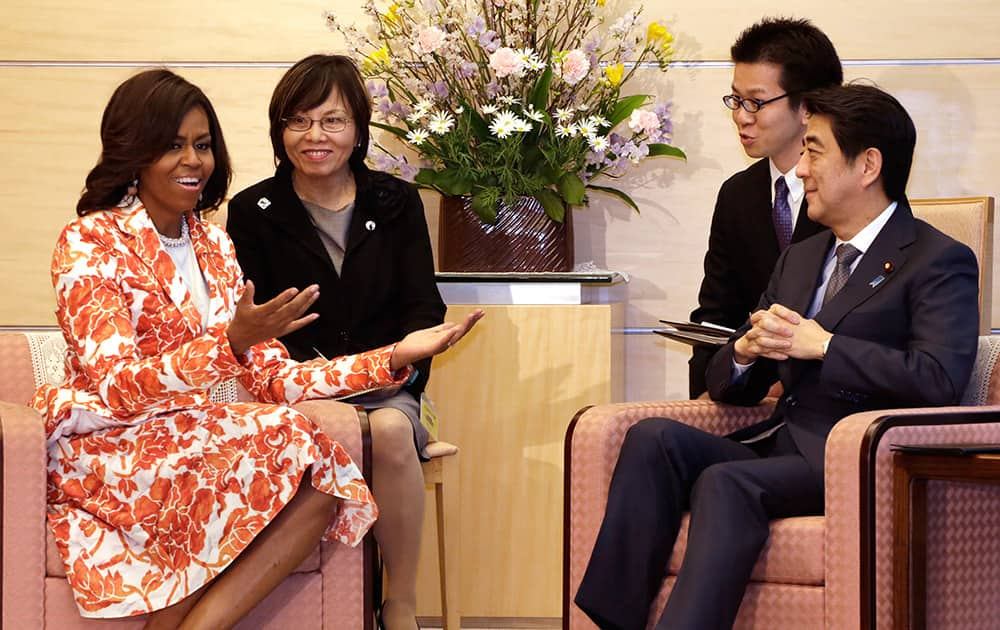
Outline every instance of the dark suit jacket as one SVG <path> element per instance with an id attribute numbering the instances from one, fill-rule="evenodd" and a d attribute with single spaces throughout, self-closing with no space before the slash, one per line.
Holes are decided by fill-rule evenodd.
<path id="1" fill-rule="evenodd" d="M 300 361 L 317 357 L 317 349 L 327 358 L 366 350 L 396 342 L 409 332 L 441 323 L 446 309 L 436 286 L 431 247 L 423 207 L 415 187 L 392 176 L 363 168 L 355 171 L 357 193 L 341 275 L 337 273 L 308 214 L 292 186 L 290 169 L 280 168 L 276 175 L 237 194 L 229 203 L 227 227 L 246 278 L 255 282 L 257 304 L 265 302 L 289 287 L 303 288 L 315 282 L 320 286 L 320 297 L 309 310 L 320 314 L 318 321 L 281 338 L 292 357 Z M 420 374 L 407 390 L 418 397 L 427 382 L 430 366 L 429 359 L 414 364 Z"/>
<path id="2" fill-rule="evenodd" d="M 733 328 L 743 324 L 760 299 L 780 253 L 772 219 L 771 184 L 768 160 L 762 159 L 728 179 L 719 190 L 711 226 L 708 249 L 704 262 L 704 277 L 699 294 L 699 307 L 691 313 L 690 320 L 697 322 L 707 321 Z M 695 347 L 689 365 L 689 393 L 693 399 L 706 390 L 705 369 L 717 348 Z M 825 229 L 807 217 L 807 205 L 803 199 L 791 242 L 798 242 Z"/>
<path id="3" fill-rule="evenodd" d="M 833 335 L 824 361 L 758 359 L 738 383 L 731 381 L 734 341 L 723 347 L 710 362 L 708 373 L 709 390 L 714 400 L 749 405 L 761 400 L 775 380 L 780 377 L 785 392 L 771 418 L 732 437 L 742 440 L 785 420 L 799 451 L 821 475 L 826 437 L 838 419 L 856 412 L 877 409 L 955 404 L 960 398 L 971 374 L 977 347 L 978 325 L 978 267 L 973 251 L 922 221 L 913 218 L 908 203 L 902 200 L 840 292 L 814 316 L 816 321 Z M 835 238 L 826 231 L 788 248 L 781 256 L 758 308 L 763 310 L 778 302 L 805 315 L 819 282 L 822 264 Z M 736 332 L 738 337 L 749 329 L 749 322 Z"/>

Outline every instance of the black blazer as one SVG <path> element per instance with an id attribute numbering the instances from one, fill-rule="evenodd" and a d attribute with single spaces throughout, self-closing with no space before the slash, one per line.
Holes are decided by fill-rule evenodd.
<path id="1" fill-rule="evenodd" d="M 785 390 L 772 417 L 731 437 L 744 440 L 785 420 L 800 452 L 821 475 L 827 434 L 839 419 L 853 413 L 876 409 L 957 404 L 969 380 L 977 349 L 978 325 L 978 266 L 972 250 L 914 217 L 904 198 L 838 294 L 814 316 L 816 321 L 833 335 L 824 360 L 757 360 L 739 383 L 731 383 L 734 341 L 723 347 L 710 362 L 707 376 L 712 399 L 738 404 L 754 404 L 761 400 L 775 380 L 780 378 Z M 781 256 L 758 308 L 765 309 L 777 302 L 805 315 L 820 279 L 821 267 L 835 239 L 828 231 L 789 247 Z M 735 334 L 740 337 L 749 327 L 748 322 Z"/>
<path id="2" fill-rule="evenodd" d="M 698 297 L 699 305 L 691 314 L 690 319 L 696 322 L 706 321 L 734 328 L 740 327 L 757 304 L 766 287 L 780 252 L 772 221 L 771 180 L 768 159 L 762 159 L 725 181 L 719 191 L 711 225 L 708 250 L 704 260 L 704 276 Z M 705 369 L 717 348 L 695 347 L 689 365 L 689 387 L 691 398 L 696 397 L 706 390 Z M 826 229 L 807 217 L 807 203 L 803 200 L 791 242 L 798 242 Z"/>
<path id="3" fill-rule="evenodd" d="M 255 282 L 257 304 L 267 301 L 288 287 L 302 288 L 317 282 L 321 295 L 309 311 L 321 314 L 319 320 L 280 339 L 297 361 L 317 357 L 317 350 L 327 357 L 356 353 L 396 342 L 409 332 L 441 323 L 446 311 L 435 281 L 431 246 L 422 203 L 415 187 L 392 176 L 363 167 L 354 171 L 357 188 L 354 210 L 341 275 L 337 273 L 308 214 L 292 186 L 290 168 L 279 168 L 276 175 L 237 194 L 229 203 L 227 227 L 246 278 Z M 430 370 L 430 359 L 414 364 L 420 374 L 407 390 L 416 396 L 424 389 Z"/>

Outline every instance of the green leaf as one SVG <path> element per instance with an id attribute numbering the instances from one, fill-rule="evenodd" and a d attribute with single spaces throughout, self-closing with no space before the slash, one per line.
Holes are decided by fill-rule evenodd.
<path id="1" fill-rule="evenodd" d="M 668 156 L 682 159 L 686 159 L 686 154 L 679 148 L 663 143 L 651 143 L 647 145 L 649 149 L 649 156 Z"/>
<path id="2" fill-rule="evenodd" d="M 559 193 L 566 202 L 571 205 L 579 205 L 583 203 L 585 192 L 585 185 L 578 175 L 574 173 L 566 173 L 560 177 L 557 186 Z"/>
<path id="3" fill-rule="evenodd" d="M 547 188 L 540 191 L 534 196 L 542 205 L 547 215 L 553 220 L 561 224 L 565 219 L 566 206 L 561 197 L 552 190 Z"/>
<path id="4" fill-rule="evenodd" d="M 547 109 L 549 93 L 552 75 L 552 70 L 551 65 L 547 65 L 546 68 L 539 78 L 529 95 L 528 101 L 536 110 L 543 111 Z"/>
<path id="5" fill-rule="evenodd" d="M 640 211 L 637 205 L 631 197 L 622 191 L 614 188 L 589 184 L 587 184 L 586 188 L 607 193 L 615 196 L 622 200 L 639 214 Z"/>
<path id="6" fill-rule="evenodd" d="M 431 169 L 425 168 L 421 168 L 417 173 L 414 179 L 415 183 L 422 186 L 432 188 L 436 190 L 438 189 L 437 180 L 437 172 Z"/>
<path id="7" fill-rule="evenodd" d="M 608 116 L 612 128 L 630 116 L 633 111 L 644 104 L 647 100 L 651 98 L 649 95 L 632 95 L 621 99 L 615 104 Z"/>
<path id="8" fill-rule="evenodd" d="M 457 169 L 446 169 L 437 173 L 436 180 L 437 188 L 443 193 L 456 196 L 470 194 L 473 182 L 463 177 Z"/>
<path id="9" fill-rule="evenodd" d="M 493 225 L 497 220 L 497 213 L 496 196 L 487 192 L 472 195 L 471 202 L 471 208 L 483 222 Z"/>
<path id="10" fill-rule="evenodd" d="M 407 131 L 396 127 L 374 121 L 370 121 L 370 125 L 375 127 L 389 132 L 400 137 L 405 139 L 407 135 Z"/>
<path id="11" fill-rule="evenodd" d="M 464 109 L 463 115 L 465 115 L 469 121 L 471 130 L 475 136 L 481 143 L 490 140 L 490 135 L 489 126 L 483 117 L 467 102 L 463 102 L 462 105 Z"/>

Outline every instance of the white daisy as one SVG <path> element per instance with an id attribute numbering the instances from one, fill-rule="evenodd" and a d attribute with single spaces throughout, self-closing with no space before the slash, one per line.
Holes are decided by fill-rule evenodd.
<path id="1" fill-rule="evenodd" d="M 509 110 L 505 110 L 496 115 L 490 126 L 490 131 L 496 136 L 501 139 L 505 139 L 511 135 L 515 130 L 518 118 Z"/>
<path id="2" fill-rule="evenodd" d="M 406 140 L 414 145 L 419 145 L 426 141 L 429 137 L 428 131 L 424 129 L 414 129 L 407 133 Z"/>
<path id="3" fill-rule="evenodd" d="M 485 115 L 493 115 L 498 111 L 498 107 L 494 105 L 486 105 L 482 107 L 482 113 Z"/>
<path id="4" fill-rule="evenodd" d="M 442 135 L 451 130 L 454 125 L 454 118 L 450 113 L 438 111 L 434 113 L 430 118 L 428 122 L 428 129 L 432 132 L 438 135 Z"/>
<path id="5" fill-rule="evenodd" d="M 497 98 L 498 103 L 502 105 L 508 106 L 512 105 L 516 103 L 515 97 L 511 96 L 501 96 Z"/>
<path id="6" fill-rule="evenodd" d="M 574 115 L 572 109 L 558 108 L 555 114 L 557 121 L 561 123 L 567 122 L 572 119 L 573 115 Z"/>
<path id="7" fill-rule="evenodd" d="M 606 128 L 612 126 L 609 120 L 602 116 L 593 116 L 588 119 L 595 127 L 602 127 Z"/>
<path id="8" fill-rule="evenodd" d="M 609 142 L 606 137 L 593 135 L 588 138 L 589 145 L 591 149 L 598 152 L 602 152 L 607 150 L 610 146 Z"/>
<path id="9" fill-rule="evenodd" d="M 532 128 L 530 123 L 526 120 L 519 117 L 515 119 L 514 131 L 521 132 L 529 132 Z"/>
<path id="10" fill-rule="evenodd" d="M 562 123 L 556 126 L 556 133 L 557 137 L 563 138 L 568 137 L 572 137 L 576 135 L 577 129 L 575 125 Z"/>
<path id="11" fill-rule="evenodd" d="M 595 135 L 597 132 L 597 126 L 593 123 L 592 119 L 586 119 L 577 123 L 577 129 L 579 133 L 585 136 L 589 137 Z"/>
<path id="12" fill-rule="evenodd" d="M 527 117 L 532 120 L 536 122 L 544 122 L 544 115 L 542 111 L 537 110 L 530 104 L 524 112 Z"/>

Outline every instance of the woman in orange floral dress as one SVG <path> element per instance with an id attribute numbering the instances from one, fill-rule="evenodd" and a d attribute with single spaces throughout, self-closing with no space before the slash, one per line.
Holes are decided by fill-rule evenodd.
<path id="1" fill-rule="evenodd" d="M 51 265 L 59 322 L 68 345 L 66 383 L 38 389 L 32 404 L 46 419 L 49 460 L 48 516 L 81 614 L 86 617 L 116 617 L 150 613 L 147 628 L 219 628 L 232 626 L 281 581 L 309 553 L 321 537 L 355 545 L 376 519 L 377 509 L 357 467 L 344 450 L 309 419 L 286 406 L 307 399 L 333 397 L 402 384 L 411 376 L 411 362 L 439 353 L 462 337 L 482 314 L 412 333 L 396 344 L 330 361 L 293 362 L 275 338 L 313 322 L 315 315 L 303 315 L 318 295 L 318 287 L 291 288 L 264 304 L 254 305 L 252 282 L 245 285 L 229 239 L 221 229 L 200 219 L 199 210 L 216 207 L 224 199 L 231 174 L 227 152 L 215 111 L 201 90 L 167 70 L 150 70 L 125 81 L 112 95 L 101 124 L 102 153 L 76 209 L 79 217 L 62 230 Z M 214 404 L 208 398 L 210 387 L 235 377 L 262 403 Z"/>

